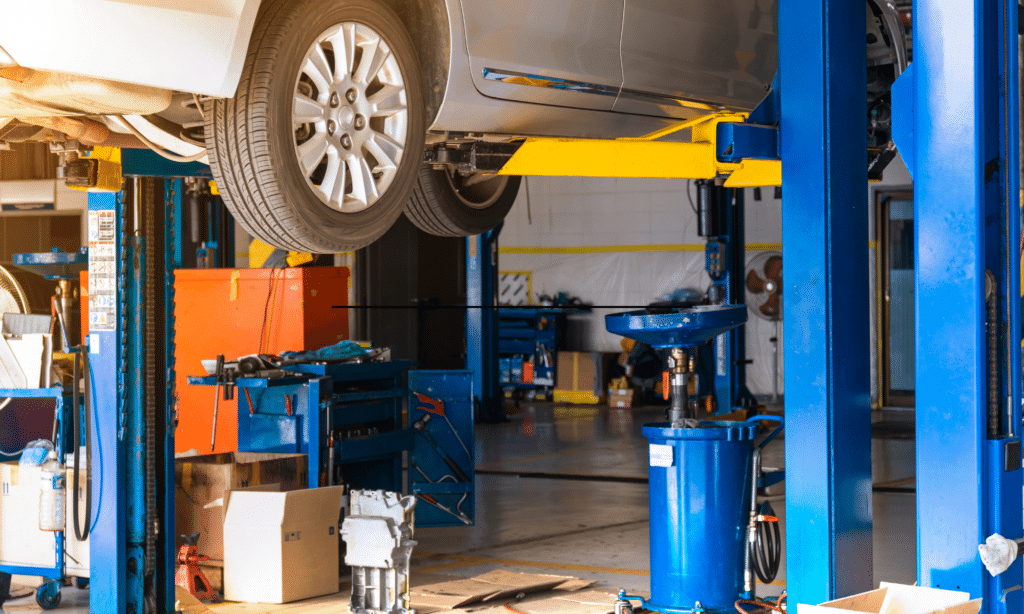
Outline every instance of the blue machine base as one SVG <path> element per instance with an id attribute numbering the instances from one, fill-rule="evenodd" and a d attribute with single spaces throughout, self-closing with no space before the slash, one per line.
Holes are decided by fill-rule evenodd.
<path id="1" fill-rule="evenodd" d="M 665 614 L 727 614 L 735 610 L 723 609 L 719 610 L 700 607 L 687 608 L 659 605 L 651 602 L 642 597 L 627 595 L 622 590 L 619 595 L 619 600 L 634 601 L 640 602 L 640 607 L 645 610 L 659 612 Z"/>

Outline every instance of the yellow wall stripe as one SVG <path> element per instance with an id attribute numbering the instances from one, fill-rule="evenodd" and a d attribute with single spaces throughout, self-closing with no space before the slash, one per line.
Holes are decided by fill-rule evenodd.
<path id="1" fill-rule="evenodd" d="M 648 245 L 585 246 L 546 247 L 532 246 L 499 246 L 499 253 L 504 254 L 577 254 L 600 253 L 649 252 L 702 252 L 706 249 L 704 244 L 650 244 Z M 745 246 L 748 251 L 781 250 L 781 243 L 750 243 Z"/>

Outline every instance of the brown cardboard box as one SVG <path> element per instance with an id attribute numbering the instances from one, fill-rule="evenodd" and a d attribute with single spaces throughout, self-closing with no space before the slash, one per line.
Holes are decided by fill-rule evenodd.
<path id="1" fill-rule="evenodd" d="M 228 503 L 224 526 L 224 596 L 227 601 L 255 603 L 285 603 L 339 592 L 339 520 L 344 491 L 343 485 L 286 492 L 261 492 L 245 489 L 235 492 Z"/>
<path id="2" fill-rule="evenodd" d="M 598 352 L 559 352 L 556 365 L 557 377 L 554 395 L 554 402 L 585 404 L 596 404 L 602 401 L 604 393 L 603 360 L 602 354 Z"/>
<path id="3" fill-rule="evenodd" d="M 526 573 L 497 569 L 471 578 L 453 578 L 438 582 L 414 585 L 410 592 L 410 604 L 418 609 L 441 608 L 445 609 L 458 608 L 490 601 L 505 602 L 519 594 L 530 594 L 553 590 L 566 591 L 575 591 L 590 586 L 593 581 L 564 576 Z"/>
<path id="4" fill-rule="evenodd" d="M 823 603 L 819 605 L 797 604 L 797 614 L 977 614 L 981 608 L 982 599 L 970 600 L 970 593 L 928 587 L 910 586 L 882 582 L 879 589 Z"/>
<path id="5" fill-rule="evenodd" d="M 200 536 L 198 547 L 199 553 L 211 557 L 211 564 L 223 564 L 223 527 L 227 498 L 234 489 L 262 486 L 268 486 L 283 491 L 305 488 L 308 482 L 307 456 L 302 454 L 283 454 L 234 452 L 179 458 L 176 463 L 175 476 L 176 487 L 175 506 L 176 536 L 187 535 L 198 532 Z"/>
<path id="6" fill-rule="evenodd" d="M 608 406 L 614 408 L 632 408 L 635 396 L 636 398 L 636 392 L 634 388 L 608 388 Z"/>

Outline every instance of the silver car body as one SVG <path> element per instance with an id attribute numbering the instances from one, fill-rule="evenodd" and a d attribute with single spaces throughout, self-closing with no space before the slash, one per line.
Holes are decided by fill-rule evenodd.
<path id="1" fill-rule="evenodd" d="M 437 141 L 453 133 L 611 138 L 642 135 L 674 121 L 707 114 L 719 108 L 751 111 L 764 96 L 776 69 L 775 0 L 386 0 L 400 14 L 437 14 L 448 22 L 417 41 L 426 60 L 447 58 L 447 66 L 426 67 L 443 80 L 443 94 L 433 107 L 429 130 Z M 132 93 L 148 103 L 136 113 L 152 113 L 152 91 L 185 92 L 224 98 L 235 94 L 259 0 L 0 0 L 0 67 L 13 64 L 38 71 L 71 75 L 59 114 L 129 114 Z M 34 93 L 0 78 L 0 119 L 54 112 L 55 105 L 25 104 Z M 50 82 L 49 99 L 63 93 Z M 115 96 L 117 105 L 107 104 L 106 95 Z"/>
<path id="2" fill-rule="evenodd" d="M 607 138 L 639 136 L 680 120 L 707 114 L 720 108 L 751 111 L 764 97 L 774 75 L 777 61 L 776 8 L 775 0 L 730 0 L 731 9 L 722 13 L 722 2 L 669 0 L 594 1 L 590 0 L 460 0 L 461 12 L 448 5 L 452 52 L 446 94 L 431 130 L 487 133 Z"/>

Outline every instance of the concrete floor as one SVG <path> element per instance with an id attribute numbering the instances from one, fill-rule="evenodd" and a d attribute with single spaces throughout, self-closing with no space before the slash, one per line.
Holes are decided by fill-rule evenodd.
<path id="1" fill-rule="evenodd" d="M 496 568 L 569 575 L 594 579 L 604 586 L 646 592 L 649 586 L 648 543 L 647 441 L 639 431 L 642 424 L 663 420 L 664 408 L 614 409 L 603 406 L 578 406 L 525 403 L 509 423 L 477 426 L 477 485 L 477 524 L 472 528 L 424 529 L 417 532 L 417 568 L 466 577 Z M 876 492 L 873 497 L 874 517 L 874 582 L 915 583 L 915 496 L 910 492 Z M 914 476 L 913 440 L 874 440 L 873 445 L 874 479 L 877 485 L 898 482 Z M 784 468 L 784 438 L 780 438 L 768 445 L 764 455 L 764 467 Z M 785 523 L 784 484 L 768 492 L 774 508 Z M 777 595 L 785 589 L 785 551 L 782 570 L 773 585 L 759 588 L 760 595 Z"/>
<path id="2" fill-rule="evenodd" d="M 497 568 L 528 572 L 567 575 L 592 579 L 611 590 L 622 588 L 645 594 L 649 587 L 647 509 L 647 440 L 640 434 L 640 425 L 662 420 L 664 408 L 613 409 L 603 406 L 576 406 L 536 403 L 523 405 L 507 424 L 478 425 L 476 447 L 478 466 L 475 527 L 417 529 L 413 573 L 436 573 L 467 577 Z M 877 487 L 913 477 L 913 441 L 880 439 L 873 442 L 874 482 L 874 582 L 889 581 L 911 584 L 915 582 L 915 497 L 908 492 L 877 492 Z M 60 612 L 86 612 L 87 593 L 66 587 Z M 767 447 L 764 466 L 782 468 L 784 443 L 781 438 Z M 32 597 L 8 602 L 1 612 L 39 611 Z M 759 595 L 777 595 L 785 589 L 785 562 L 774 585 L 759 588 Z M 775 511 L 785 520 L 784 487 L 776 486 L 770 494 Z"/>

